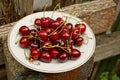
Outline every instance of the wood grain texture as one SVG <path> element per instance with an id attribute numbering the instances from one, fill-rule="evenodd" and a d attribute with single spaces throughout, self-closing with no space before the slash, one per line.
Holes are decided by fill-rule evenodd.
<path id="1" fill-rule="evenodd" d="M 97 38 L 96 36 L 97 42 L 97 43 L 96 52 L 95 50 L 96 55 L 94 59 L 95 61 L 99 61 L 104 59 L 110 57 L 120 54 L 120 32 L 115 32 L 109 35 L 101 35 L 100 37 L 100 34 Z"/>
<path id="2" fill-rule="evenodd" d="M 114 1 L 112 0 L 94 0 L 96 1 L 86 2 L 88 3 L 78 4 L 72 5 L 68 7 L 65 7 L 57 11 L 65 12 L 66 13 L 70 13 L 74 11 L 75 11 L 75 16 L 76 16 L 83 19 L 84 21 L 88 23 L 94 32 L 96 34 L 107 31 L 109 29 L 110 29 L 112 24 L 114 20 L 115 14 L 116 5 Z"/>
<path id="3" fill-rule="evenodd" d="M 32 13 L 33 11 L 33 0 L 0 0 L 0 25 L 7 23 L 8 23 L 19 20 L 21 18 L 27 15 Z"/>
<path id="4" fill-rule="evenodd" d="M 6 76 L 7 78 L 6 70 L 4 66 L 0 66 L 0 80 L 7 80 L 7 79 Z"/>
<path id="5" fill-rule="evenodd" d="M 114 7 L 116 6 L 112 0 L 101 0 L 103 1 L 98 0 L 96 1 L 91 2 L 82 4 L 76 4 L 72 6 L 67 7 L 60 10 L 61 11 L 65 12 L 67 13 L 71 11 L 71 8 L 72 10 L 74 6 L 77 6 L 77 9 L 74 11 L 77 11 L 76 14 L 77 17 L 81 17 L 87 21 L 89 21 L 87 17 L 94 15 L 97 15 L 98 16 L 108 9 L 110 9 L 110 12 L 113 11 L 112 15 L 109 15 L 107 19 L 105 17 L 104 19 L 106 20 L 112 16 L 114 16 L 114 10 L 115 12 Z M 24 73 L 29 71 L 29 69 L 27 69 L 17 62 L 11 55 L 7 47 L 7 41 L 6 43 L 8 33 L 14 24 L 15 23 L 11 24 L 10 24 L 3 26 L 0 27 L 0 36 L 2 39 L 2 43 L 4 43 L 4 50 L 6 65 L 7 70 L 8 74 L 8 78 L 9 80 L 13 80 L 13 77 L 14 79 L 16 75 L 20 73 Z M 57 80 L 55 79 L 60 80 L 82 80 L 86 79 L 89 74 L 90 74 L 93 64 L 93 58 L 91 58 L 88 62 L 81 67 L 72 71 L 64 73 L 56 74 L 51 74 L 40 73 L 40 75 L 42 74 L 44 77 L 44 79 L 53 80 Z M 93 26 L 93 28 L 92 28 L 95 34 L 97 34 L 101 32 L 103 32 L 107 29 L 104 30 L 99 28 L 101 27 L 99 26 Z M 105 28 L 111 25 L 107 25 L 105 26 L 103 27 Z M 99 20 L 95 17 L 91 17 L 96 19 L 93 20 Z M 96 24 L 94 23 L 95 22 L 91 23 L 88 25 Z M 100 22 L 101 23 L 96 23 L 99 24 L 104 24 Z M 81 7 L 82 5 L 82 9 L 81 11 Z M 108 13 L 103 14 L 105 15 Z M 100 5 L 98 4 L 99 2 L 100 4 Z M 33 73 L 35 72 L 33 71 L 32 71 Z M 106 24 L 108 24 L 107 22 Z M 108 11 L 109 13 L 109 10 Z"/>

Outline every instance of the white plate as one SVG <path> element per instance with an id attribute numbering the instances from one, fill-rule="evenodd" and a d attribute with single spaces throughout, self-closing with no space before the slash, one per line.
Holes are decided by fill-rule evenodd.
<path id="1" fill-rule="evenodd" d="M 23 18 L 19 21 L 16 24 L 12 29 L 8 37 L 9 37 L 8 42 L 8 46 L 11 53 L 14 58 L 20 63 L 26 67 L 36 71 L 48 73 L 57 73 L 69 71 L 79 67 L 88 61 L 93 54 L 95 49 L 95 38 L 93 33 L 89 26 L 84 22 L 87 25 L 85 34 L 88 34 L 86 35 L 92 38 L 91 40 L 90 38 L 88 44 L 84 45 L 83 45 L 79 48 L 78 48 L 81 52 L 85 52 L 83 53 L 82 53 L 80 58 L 74 61 L 70 60 L 68 60 L 68 61 L 64 63 L 60 63 L 54 60 L 53 59 L 51 63 L 46 63 L 42 62 L 36 61 L 33 63 L 31 63 L 27 60 L 26 59 L 24 53 L 24 49 L 20 48 L 18 43 L 16 46 L 15 44 L 16 36 L 18 33 L 19 29 L 22 25 L 26 25 L 29 26 L 34 24 L 34 21 L 35 19 L 41 17 L 39 18 L 43 17 L 43 12 L 38 12 L 40 13 L 35 13 L 27 16 Z M 68 22 L 71 22 L 74 26 L 77 21 L 81 21 L 81 19 L 75 17 L 65 13 L 59 12 L 54 12 L 54 15 L 53 12 L 51 11 L 44 12 L 46 17 L 51 17 L 52 15 L 53 14 L 53 19 L 56 19 L 58 17 L 68 16 L 70 17 L 70 21 Z M 38 63 L 40 63 L 40 65 L 36 65 L 36 63 L 40 62 Z"/>

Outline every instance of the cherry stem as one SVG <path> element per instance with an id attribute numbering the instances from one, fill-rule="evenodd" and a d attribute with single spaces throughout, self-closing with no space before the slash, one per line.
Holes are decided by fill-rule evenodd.
<path id="1" fill-rule="evenodd" d="M 83 37 L 89 39 L 94 39 L 91 37 L 87 36 L 87 34 L 82 34 L 84 35 L 80 35 L 78 36 Z"/>
<path id="2" fill-rule="evenodd" d="M 61 30 L 59 32 L 60 34 L 61 32 L 66 25 L 68 17 L 66 17 L 64 25 L 63 25 Z"/>
<path id="3" fill-rule="evenodd" d="M 48 35 L 49 37 L 51 35 L 56 31 L 64 24 L 66 23 L 63 23 L 59 25 L 53 32 Z"/>
<path id="4" fill-rule="evenodd" d="M 50 3 L 47 3 L 44 8 L 43 16 L 45 17 L 45 12 L 49 4 Z"/>
<path id="5" fill-rule="evenodd" d="M 21 38 L 17 39 L 17 38 L 19 34 L 18 32 L 15 39 L 15 44 L 19 44 L 18 43 L 20 39 Z"/>
<path id="6" fill-rule="evenodd" d="M 26 49 L 24 49 L 24 54 L 26 59 L 29 60 L 29 58 L 26 54 Z"/>
<path id="7" fill-rule="evenodd" d="M 60 48 L 68 53 L 71 53 L 65 49 L 67 47 L 63 47 L 58 45 L 52 45 L 54 46 L 50 45 L 46 45 L 48 46 L 43 46 L 43 48 L 53 48 L 57 47 Z"/>
<path id="8" fill-rule="evenodd" d="M 51 18 L 53 18 L 54 13 L 57 8 L 60 9 L 60 3 L 59 3 L 54 7 L 53 12 Z"/>
<path id="9" fill-rule="evenodd" d="M 66 40 L 67 44 L 67 49 L 69 52 L 70 53 L 71 53 L 70 46 L 68 40 Z"/>

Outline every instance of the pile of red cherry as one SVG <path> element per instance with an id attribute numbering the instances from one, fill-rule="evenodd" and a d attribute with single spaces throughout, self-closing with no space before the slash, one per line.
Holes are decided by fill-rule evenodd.
<path id="1" fill-rule="evenodd" d="M 83 44 L 83 40 L 84 40 L 81 36 L 86 30 L 86 25 L 83 23 L 79 23 L 74 25 L 71 23 L 66 21 L 59 17 L 55 20 L 48 17 L 44 17 L 40 18 L 36 18 L 34 22 L 35 29 L 28 29 L 30 28 L 24 25 L 19 28 L 19 32 L 22 37 L 21 38 L 19 42 L 20 47 L 23 48 L 29 48 L 30 50 L 30 57 L 29 59 L 33 61 L 34 60 L 38 60 L 49 63 L 53 59 L 55 59 L 59 61 L 60 62 L 66 62 L 68 60 L 74 60 L 78 59 L 81 55 L 81 52 L 72 46 L 81 46 Z M 73 27 L 74 26 L 76 27 Z"/>

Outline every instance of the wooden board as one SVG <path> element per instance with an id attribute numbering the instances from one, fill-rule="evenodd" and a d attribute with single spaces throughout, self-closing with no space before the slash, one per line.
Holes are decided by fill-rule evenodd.
<path id="1" fill-rule="evenodd" d="M 4 49 L 5 59 L 7 71 L 8 78 L 9 80 L 13 80 L 15 78 L 19 78 L 21 77 L 30 79 L 29 77 L 31 73 L 35 73 L 37 76 L 37 77 L 41 76 L 42 79 L 55 80 L 83 80 L 87 78 L 90 73 L 92 69 L 93 64 L 94 60 L 93 62 L 93 57 L 85 64 L 81 67 L 79 67 L 79 68 L 65 73 L 55 74 L 50 74 L 40 73 L 33 71 L 30 70 L 24 67 L 15 60 L 14 59 L 11 55 L 7 47 L 7 41 L 6 43 L 7 38 L 6 38 L 10 29 L 11 29 L 14 24 L 7 24 L 9 25 L 1 26 L 0 32 L 1 30 L 0 35 L 1 39 L 2 37 L 2 43 L 4 43 Z M 112 20 L 107 19 L 109 18 L 113 19 L 114 18 L 115 6 L 116 6 L 112 0 L 101 0 L 103 1 L 98 0 L 96 1 L 95 1 L 87 3 L 82 4 L 78 4 L 64 8 L 59 11 L 62 11 L 68 13 L 75 7 L 73 6 L 77 6 L 76 12 L 76 16 L 79 17 L 80 17 L 86 21 L 90 25 L 96 35 L 97 34 L 103 32 L 104 32 L 110 27 L 107 27 L 112 25 L 107 23 L 108 22 L 112 23 Z M 97 25 L 100 24 L 98 25 L 104 24 L 102 29 L 100 28 L 102 27 Z M 100 20 L 100 19 L 107 22 L 104 23 L 98 20 Z M 107 17 L 102 18 L 100 17 L 105 16 Z M 27 76 L 21 75 L 25 73 L 26 73 L 25 75 Z M 82 5 L 82 10 L 80 10 L 81 8 Z M 93 7 L 97 6 L 96 7 L 96 8 Z M 101 5 L 103 6 L 100 6 Z M 109 13 L 111 14 L 108 14 Z M 90 22 L 91 21 L 93 22 Z"/>

